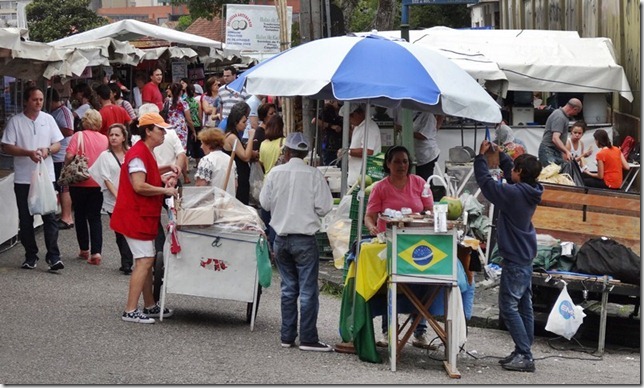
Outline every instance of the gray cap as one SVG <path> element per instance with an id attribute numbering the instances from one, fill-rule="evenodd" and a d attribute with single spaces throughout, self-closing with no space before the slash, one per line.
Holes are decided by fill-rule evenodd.
<path id="1" fill-rule="evenodd" d="M 297 151 L 309 151 L 309 143 L 308 141 L 302 132 L 292 132 L 288 134 L 288 135 L 285 141 L 284 145 L 290 149 Z"/>
<path id="2" fill-rule="evenodd" d="M 194 84 L 195 93 L 200 95 L 203 94 L 203 88 L 198 84 Z"/>

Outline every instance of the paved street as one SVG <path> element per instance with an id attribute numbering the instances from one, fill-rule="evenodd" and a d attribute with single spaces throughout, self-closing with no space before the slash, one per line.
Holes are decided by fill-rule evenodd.
<path id="1" fill-rule="evenodd" d="M 43 259 L 35 270 L 20 269 L 24 251 L 20 244 L 0 255 L 0 307 L 0 383 L 9 384 L 398 384 L 642 384 L 639 350 L 608 348 L 603 360 L 577 351 L 553 349 L 545 338 L 538 338 L 534 348 L 537 370 L 534 374 L 503 371 L 496 361 L 511 351 L 511 340 L 507 332 L 470 327 L 466 350 L 478 359 L 463 352 L 459 355 L 458 368 L 462 375 L 460 380 L 450 380 L 442 369 L 441 352 L 420 350 L 409 346 L 405 348 L 396 373 L 390 371 L 385 349 L 380 350 L 385 362 L 378 364 L 362 363 L 355 355 L 303 352 L 296 348 L 282 349 L 279 343 L 279 278 L 274 274 L 272 286 L 263 292 L 254 332 L 245 322 L 246 303 L 168 294 L 167 304 L 175 310 L 175 316 L 153 326 L 121 322 L 120 315 L 124 305 L 129 278 L 118 271 L 119 261 L 113 235 L 108 229 L 108 217 L 103 216 L 104 234 L 103 264 L 97 268 L 74 258 L 78 251 L 74 230 L 61 230 L 59 240 L 66 268 L 58 274 L 49 273 Z M 339 342 L 338 327 L 340 300 L 338 296 L 323 293 L 320 300 L 319 328 L 321 340 L 333 344 Z M 551 345 L 560 348 L 570 345 L 557 339 Z M 39 246 L 43 249 L 42 231 L 38 231 Z"/>

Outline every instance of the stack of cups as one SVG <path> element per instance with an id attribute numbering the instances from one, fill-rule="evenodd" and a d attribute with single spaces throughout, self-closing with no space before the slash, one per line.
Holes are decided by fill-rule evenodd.
<path id="1" fill-rule="evenodd" d="M 448 204 L 434 204 L 434 232 L 447 232 L 447 220 Z"/>

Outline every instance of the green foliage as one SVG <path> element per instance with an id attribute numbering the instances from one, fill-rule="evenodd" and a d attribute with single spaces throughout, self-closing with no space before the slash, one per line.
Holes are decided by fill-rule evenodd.
<path id="1" fill-rule="evenodd" d="M 211 20 L 216 16 L 222 16 L 223 12 L 223 4 L 249 4 L 249 0 L 170 0 L 170 4 L 177 6 L 186 4 L 193 20 L 202 17 Z"/>
<path id="2" fill-rule="evenodd" d="M 42 42 L 49 42 L 66 37 L 75 33 L 82 32 L 99 27 L 108 23 L 107 19 L 98 15 L 93 11 L 88 8 L 90 0 L 35 0 L 26 7 L 27 22 L 31 40 Z"/>
<path id="3" fill-rule="evenodd" d="M 178 23 L 175 29 L 180 31 L 184 31 L 192 24 L 193 20 L 191 16 L 189 15 L 185 15 L 180 17 L 179 16 Z"/>
<path id="4" fill-rule="evenodd" d="M 378 0 L 359 0 L 351 18 L 351 19 L 348 31 L 353 32 L 361 32 L 370 30 L 378 8 Z"/>
<path id="5" fill-rule="evenodd" d="M 409 18 L 410 29 L 430 28 L 436 26 L 444 26 L 452 28 L 467 28 L 471 26 L 470 9 L 464 4 L 450 4 L 448 5 L 415 5 L 410 7 Z"/>

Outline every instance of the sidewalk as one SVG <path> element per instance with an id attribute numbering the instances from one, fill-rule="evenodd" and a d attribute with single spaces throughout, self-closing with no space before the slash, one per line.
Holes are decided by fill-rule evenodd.
<path id="1" fill-rule="evenodd" d="M 474 301 L 471 320 L 468 323 L 469 326 L 498 329 L 499 321 L 498 298 L 498 282 L 494 283 L 483 280 L 483 275 L 479 273 L 475 273 L 476 289 L 474 295 Z M 336 269 L 333 265 L 333 261 L 320 261 L 319 279 L 326 285 L 338 291 L 342 291 L 343 269 Z"/>

